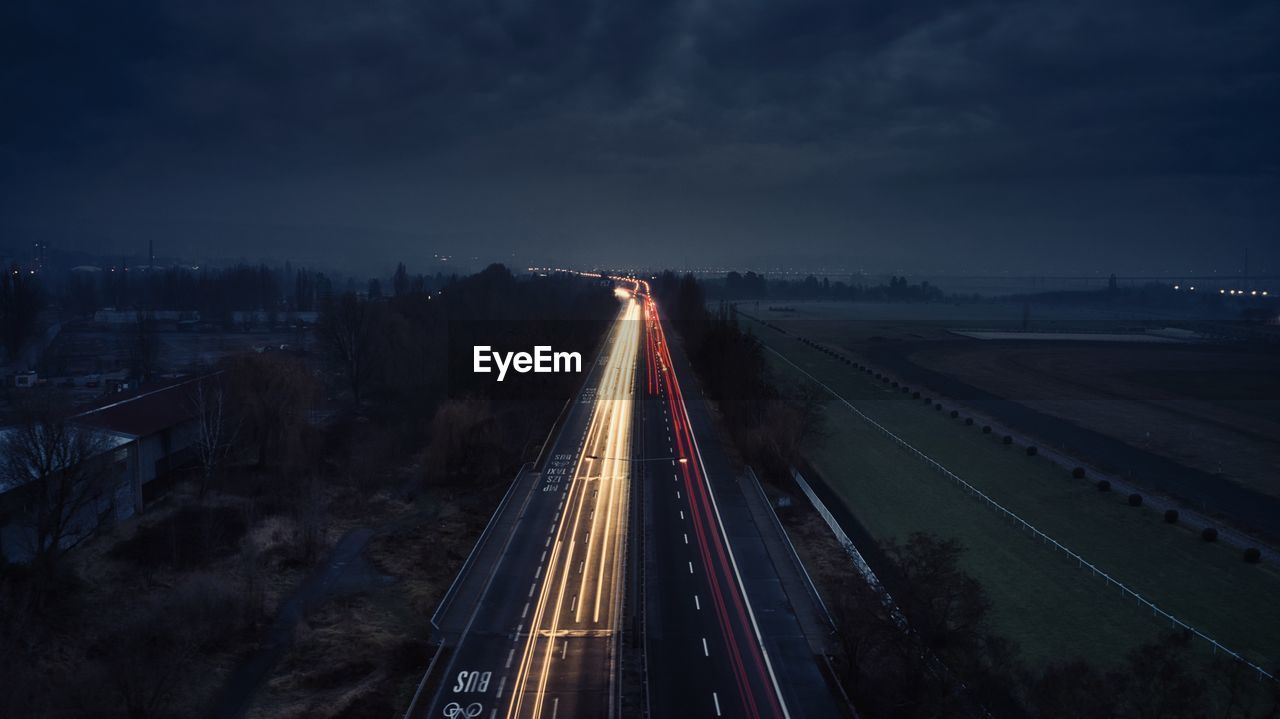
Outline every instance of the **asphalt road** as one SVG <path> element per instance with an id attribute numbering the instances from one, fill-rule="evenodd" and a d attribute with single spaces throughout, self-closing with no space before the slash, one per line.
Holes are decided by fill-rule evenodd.
<path id="1" fill-rule="evenodd" d="M 626 300 L 600 354 L 554 440 L 548 461 L 526 499 L 505 506 L 498 514 L 518 513 L 492 562 L 472 573 L 484 579 L 480 599 L 445 662 L 436 691 L 417 716 L 453 719 L 536 717 L 612 717 L 620 715 L 622 607 L 627 589 L 628 555 L 640 562 L 646 703 L 651 717 L 834 717 L 842 715 L 818 668 L 742 494 L 730 462 L 712 432 L 710 416 L 701 397 L 687 404 L 682 386 L 695 386 L 686 359 L 670 347 L 656 307 L 643 292 Z M 627 546 L 628 536 L 640 538 L 642 552 Z"/>
<path id="2" fill-rule="evenodd" d="M 754 520 L 733 464 L 715 434 L 710 413 L 681 347 L 668 344 L 667 329 L 653 307 L 647 325 L 647 362 L 638 438 L 644 487 L 645 639 L 650 717 L 841 717 L 845 713 L 819 669 L 809 639 L 802 630 L 795 611 L 813 611 L 809 595 L 787 596 L 779 573 L 796 568 L 789 563 L 780 568 L 765 546 L 764 533 L 777 530 L 774 523 L 763 527 Z"/>
<path id="3" fill-rule="evenodd" d="M 507 509 L 522 512 L 512 538 L 493 570 L 491 580 L 445 667 L 441 684 L 421 716 L 466 719 L 508 717 L 607 717 L 617 714 L 617 643 L 629 491 L 632 404 L 640 337 L 639 302 L 625 301 L 609 337 L 567 416 L 532 495 L 523 507 Z"/>

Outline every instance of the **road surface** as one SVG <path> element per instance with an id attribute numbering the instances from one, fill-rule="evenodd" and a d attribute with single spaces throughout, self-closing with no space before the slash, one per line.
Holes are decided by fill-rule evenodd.
<path id="1" fill-rule="evenodd" d="M 616 717 L 618 704 L 617 658 L 625 544 L 629 510 L 633 405 L 641 337 L 641 305 L 637 299 L 626 297 L 598 360 L 592 367 L 556 439 L 537 486 L 522 509 L 520 519 L 481 600 L 447 664 L 439 688 L 421 716 L 459 719 L 537 717 Z"/>
<path id="2" fill-rule="evenodd" d="M 490 566 L 479 570 L 486 578 L 480 599 L 445 662 L 435 692 L 419 716 L 453 719 L 545 717 L 620 717 L 623 602 L 638 602 L 643 639 L 644 701 L 650 717 L 736 717 L 780 719 L 842 716 L 793 611 L 796 601 L 782 589 L 781 566 L 766 549 L 761 530 L 748 511 L 734 471 L 712 432 L 704 400 L 686 404 L 685 388 L 693 383 L 687 361 L 669 346 L 659 310 L 643 281 L 631 283 L 611 332 L 554 441 L 546 466 L 522 499 L 500 509 L 511 528 Z M 639 590 L 627 596 L 629 571 L 640 579 Z M 627 568 L 629 555 L 642 566 Z M 643 545 L 628 547 L 629 537 Z"/>

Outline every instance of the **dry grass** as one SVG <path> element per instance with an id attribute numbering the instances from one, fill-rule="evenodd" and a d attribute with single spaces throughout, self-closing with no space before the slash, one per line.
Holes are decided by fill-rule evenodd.
<path id="1" fill-rule="evenodd" d="M 319 719 L 349 719 L 367 717 L 387 717 L 406 706 L 431 657 L 429 618 L 474 544 L 498 498 L 484 491 L 463 500 L 440 488 L 429 490 L 419 501 L 426 509 L 397 517 L 391 512 L 364 552 L 379 572 L 395 577 L 395 583 L 353 596 L 331 600 L 307 616 L 297 629 L 294 644 L 257 695 L 250 717 L 315 717 Z M 407 506 L 387 498 L 385 507 Z M 385 502 L 374 498 L 371 507 Z"/>
<path id="2" fill-rule="evenodd" d="M 388 716 L 404 703 L 401 697 L 407 679 L 411 687 L 431 654 L 426 642 L 427 627 L 408 627 L 403 598 L 391 591 L 334 600 L 307 617 L 298 627 L 294 645 L 260 695 L 260 700 L 250 713 L 249 717 L 314 717 L 321 719 Z"/>

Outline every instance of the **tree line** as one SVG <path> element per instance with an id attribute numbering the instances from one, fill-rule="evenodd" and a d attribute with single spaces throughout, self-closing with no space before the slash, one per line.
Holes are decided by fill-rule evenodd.
<path id="1" fill-rule="evenodd" d="M 706 282 L 708 293 L 714 297 L 727 300 L 750 299 L 817 299 L 859 301 L 896 301 L 933 302 L 945 299 L 943 291 L 927 281 L 911 284 L 906 277 L 892 276 L 887 284 L 868 285 L 850 278 L 848 282 L 841 280 L 832 281 L 829 277 L 820 278 L 811 274 L 801 280 L 769 279 L 752 271 L 741 273 L 732 270 L 721 280 L 714 280 Z"/>

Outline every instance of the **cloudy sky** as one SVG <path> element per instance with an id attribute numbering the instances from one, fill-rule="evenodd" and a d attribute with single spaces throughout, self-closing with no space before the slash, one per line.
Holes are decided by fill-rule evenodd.
<path id="1" fill-rule="evenodd" d="M 39 237 L 69 247 L 131 253 L 153 238 L 161 254 L 296 258 L 369 269 L 400 259 L 420 263 L 436 252 L 527 262 L 757 265 L 785 261 L 916 272 L 1159 273 L 1235 271 L 1249 246 L 1254 269 L 1280 270 L 1280 82 L 1280 2 L 987 1 L 799 2 L 621 0 L 552 2 L 353 0 L 108 2 L 11 0 L 0 6 L 0 249 Z"/>

